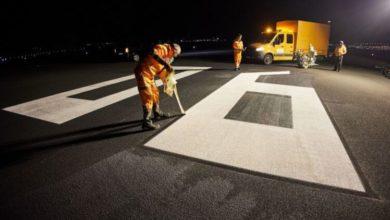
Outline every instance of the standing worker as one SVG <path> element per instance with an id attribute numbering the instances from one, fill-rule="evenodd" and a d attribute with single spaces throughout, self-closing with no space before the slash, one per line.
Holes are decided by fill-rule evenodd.
<path id="1" fill-rule="evenodd" d="M 242 58 L 242 52 L 245 50 L 244 47 L 242 39 L 242 35 L 240 33 L 236 38 L 233 43 L 234 57 L 235 67 L 235 71 L 240 70 L 240 66 Z"/>
<path id="2" fill-rule="evenodd" d="M 343 41 L 340 41 L 336 47 L 334 52 L 335 60 L 335 64 L 334 71 L 340 72 L 340 71 L 342 67 L 343 60 L 343 56 L 347 53 L 347 49 Z"/>
<path id="3" fill-rule="evenodd" d="M 140 97 L 142 102 L 143 112 L 143 118 L 142 129 L 157 129 L 160 127 L 158 124 L 154 124 L 152 120 L 153 114 L 155 118 L 165 118 L 170 117 L 170 114 L 162 112 L 159 106 L 159 92 L 157 87 L 155 84 L 154 77 L 157 75 L 165 84 L 167 78 L 169 74 L 173 72 L 172 63 L 174 58 L 178 56 L 181 52 L 181 47 L 177 44 L 157 44 L 150 53 L 145 55 L 139 63 L 135 69 L 135 74 L 137 82 Z"/>

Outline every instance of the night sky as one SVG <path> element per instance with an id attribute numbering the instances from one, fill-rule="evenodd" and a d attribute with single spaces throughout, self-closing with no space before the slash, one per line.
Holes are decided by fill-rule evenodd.
<path id="1" fill-rule="evenodd" d="M 37 1 L 16 1 L 2 2 L 0 8 L 0 15 L 2 27 L 0 42 L 1 47 L 16 47 L 40 45 L 69 45 L 86 42 L 110 41 L 129 42 L 136 42 L 154 39 L 174 39 L 219 36 L 230 38 L 240 32 L 248 39 L 256 38 L 265 26 L 274 24 L 277 20 L 296 19 L 323 22 L 332 21 L 332 41 L 341 39 L 347 42 L 390 42 L 390 0 L 330 0 L 326 1 L 312 0 L 283 0 L 267 1 L 253 0 L 217 1 L 213 0 L 189 1 L 182 0 L 178 3 L 171 1 L 115 1 L 93 1 L 89 2 L 79 1 L 51 1 L 51 3 L 41 3 Z"/>

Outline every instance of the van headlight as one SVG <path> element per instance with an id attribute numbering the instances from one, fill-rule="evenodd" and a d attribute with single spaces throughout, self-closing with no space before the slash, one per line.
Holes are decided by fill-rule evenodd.
<path id="1" fill-rule="evenodd" d="M 255 51 L 259 52 L 264 51 L 264 48 L 263 47 L 259 47 L 255 49 L 257 50 Z"/>

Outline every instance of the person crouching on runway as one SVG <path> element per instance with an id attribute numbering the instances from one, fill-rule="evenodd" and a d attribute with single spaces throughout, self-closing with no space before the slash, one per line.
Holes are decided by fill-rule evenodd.
<path id="1" fill-rule="evenodd" d="M 173 71 L 171 64 L 174 58 L 178 56 L 181 52 L 181 47 L 177 44 L 159 44 L 153 47 L 153 51 L 145 56 L 139 63 L 135 69 L 135 74 L 140 97 L 141 99 L 143 110 L 143 118 L 142 129 L 157 129 L 161 126 L 153 123 L 152 119 L 157 118 L 165 118 L 170 117 L 170 114 L 162 112 L 159 106 L 159 91 L 155 83 L 154 78 L 156 75 L 164 82 L 169 74 Z"/>
<path id="2" fill-rule="evenodd" d="M 242 52 L 245 50 L 244 47 L 242 39 L 242 35 L 240 33 L 236 38 L 233 43 L 234 57 L 235 67 L 235 71 L 240 70 L 240 66 L 242 58 Z"/>

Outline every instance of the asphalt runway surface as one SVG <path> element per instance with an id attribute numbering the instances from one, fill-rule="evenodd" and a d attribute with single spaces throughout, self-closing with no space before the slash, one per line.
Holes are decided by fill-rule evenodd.
<path id="1" fill-rule="evenodd" d="M 253 64 L 243 64 L 239 72 L 233 71 L 231 62 L 194 59 L 179 59 L 174 63 L 178 68 L 178 89 L 183 106 L 188 112 L 182 117 L 175 99 L 161 93 L 161 108 L 178 115 L 158 122 L 162 129 L 144 132 L 141 128 L 142 107 L 131 76 L 134 63 L 51 64 L 35 67 L 1 68 L 0 94 L 1 98 L 0 123 L 1 131 L 0 154 L 0 213 L 1 219 L 189 219 L 390 219 L 390 81 L 377 72 L 363 68 L 346 67 L 341 73 L 333 72 L 329 66 L 317 66 L 307 71 L 285 63 L 268 66 Z"/>

